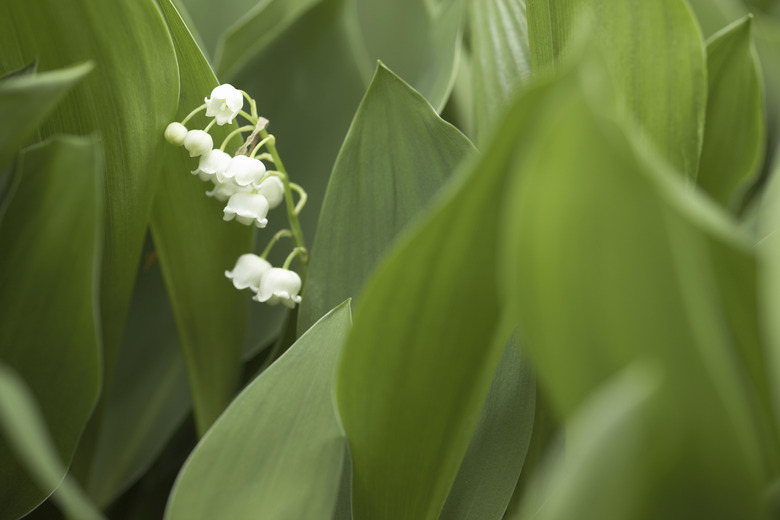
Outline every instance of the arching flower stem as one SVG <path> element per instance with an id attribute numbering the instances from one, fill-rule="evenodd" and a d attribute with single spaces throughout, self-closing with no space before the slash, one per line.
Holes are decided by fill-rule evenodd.
<path id="1" fill-rule="evenodd" d="M 271 250 L 278 240 L 284 237 L 291 237 L 292 235 L 291 231 L 287 229 L 282 229 L 275 234 L 269 242 L 261 254 L 260 257 L 266 260 L 269 253 L 270 255 Z"/>
<path id="2" fill-rule="evenodd" d="M 281 269 L 288 269 L 293 259 L 300 254 L 305 254 L 307 250 L 303 247 L 296 247 L 287 257 Z"/>
<path id="3" fill-rule="evenodd" d="M 299 185 L 295 183 L 290 182 L 289 184 L 290 188 L 298 193 L 300 198 L 297 204 L 294 209 L 294 212 L 297 216 L 301 212 L 307 201 L 307 194 L 303 188 Z"/>
<path id="4" fill-rule="evenodd" d="M 216 124 L 217 120 L 215 119 L 208 124 L 204 130 L 206 132 L 207 132 Z"/>
<path id="5" fill-rule="evenodd" d="M 223 141 L 219 149 L 225 152 L 225 149 L 230 140 L 237 135 L 243 132 L 254 130 L 254 126 L 250 125 L 245 125 L 229 133 Z"/>
<path id="6" fill-rule="evenodd" d="M 256 154 L 260 149 L 263 146 L 270 142 L 275 144 L 275 136 L 269 134 L 268 136 L 264 138 L 255 146 L 250 155 L 250 157 L 254 158 Z"/>
<path id="7" fill-rule="evenodd" d="M 196 108 L 181 121 L 181 124 L 186 125 L 186 124 L 193 116 L 207 108 L 207 106 L 204 102 L 204 104 Z"/>

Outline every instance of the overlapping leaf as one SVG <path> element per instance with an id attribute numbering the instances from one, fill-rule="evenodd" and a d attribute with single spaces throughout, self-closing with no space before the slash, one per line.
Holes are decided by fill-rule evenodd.
<path id="1" fill-rule="evenodd" d="M 102 200 L 101 185 L 102 159 L 98 142 L 93 138 L 57 138 L 25 151 L 20 157 L 17 187 L 4 205 L 0 227 L 0 325 L 0 360 L 24 378 L 40 405 L 41 412 L 53 435 L 54 444 L 60 459 L 68 463 L 98 395 L 101 377 L 97 286 L 102 230 Z M 54 488 L 43 489 L 31 480 L 8 446 L 0 443 L 0 518 L 16 518 L 39 504 Z"/>
<path id="2" fill-rule="evenodd" d="M 557 100 L 557 89 L 541 88 L 531 91 L 512 109 L 492 146 L 443 192 L 427 214 L 394 248 L 367 284 L 341 364 L 337 387 L 337 401 L 353 459 L 353 504 L 356 518 L 406 518 L 437 519 L 470 440 L 504 344 L 495 339 L 500 313 L 494 270 L 500 200 L 508 164 L 516 154 L 523 154 L 541 108 Z"/>
<path id="3" fill-rule="evenodd" d="M 165 518 L 169 520 L 228 518 L 237 520 L 263 518 L 300 518 L 330 520 L 333 516 L 346 447 L 333 407 L 331 393 L 336 364 L 350 327 L 351 320 L 349 303 L 345 302 L 327 315 L 302 336 L 284 355 L 240 394 L 204 437 L 182 469 L 170 498 Z"/>
<path id="4" fill-rule="evenodd" d="M 347 298 L 359 296 L 363 284 L 396 237 L 413 218 L 426 207 L 432 197 L 461 161 L 473 150 L 473 146 L 457 129 L 440 119 L 428 103 L 400 79 L 380 64 L 353 122 L 335 165 L 325 198 L 312 253 L 312 261 L 305 298 L 300 310 L 298 330 L 304 331 L 330 308 Z"/>
<path id="5" fill-rule="evenodd" d="M 707 92 L 704 47 L 699 28 L 685 0 L 662 0 L 650 2 L 628 3 L 621 0 L 527 0 L 529 36 L 533 70 L 537 73 L 555 68 L 571 50 L 570 42 L 573 34 L 588 27 L 603 51 L 615 85 L 619 109 L 645 132 L 664 157 L 684 175 L 691 178 L 696 177 L 701 147 Z"/>
<path id="6" fill-rule="evenodd" d="M 751 38 L 751 18 L 744 18 L 728 27 L 710 39 L 707 48 L 707 56 L 709 88 L 706 121 L 698 184 L 716 200 L 727 207 L 737 211 L 743 194 L 762 164 L 765 135 L 763 92 L 763 80 L 759 69 L 758 60 Z"/>

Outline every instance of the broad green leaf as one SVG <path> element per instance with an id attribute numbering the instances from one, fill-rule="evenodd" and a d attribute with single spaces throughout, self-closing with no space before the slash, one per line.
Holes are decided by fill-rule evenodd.
<path id="1" fill-rule="evenodd" d="M 495 374 L 476 429 L 440 517 L 443 520 L 499 520 L 503 517 L 520 475 L 529 446 L 534 423 L 535 399 L 535 379 L 529 365 L 513 339 L 507 343 Z"/>
<path id="2" fill-rule="evenodd" d="M 706 505 L 709 512 L 751 510 L 762 479 L 777 470 L 776 437 L 747 365 L 739 356 L 761 349 L 760 344 L 740 344 L 747 337 L 733 330 L 732 320 L 740 319 L 724 301 L 727 283 L 718 279 L 728 275 L 747 281 L 754 257 L 747 238 L 718 208 L 688 185 L 621 127 L 594 114 L 581 94 L 569 99 L 563 116 L 537 131 L 533 154 L 520 164 L 506 204 L 506 296 L 514 305 L 529 353 L 559 412 L 567 416 L 606 379 L 635 360 L 648 358 L 657 362 L 664 372 L 668 408 L 689 444 L 676 477 L 690 472 L 703 480 L 689 485 L 692 504 L 725 485 L 732 485 L 731 491 Z M 661 495 L 650 513 L 680 508 L 672 494 Z"/>
<path id="3" fill-rule="evenodd" d="M 68 68 L 40 73 L 29 73 L 0 79 L 0 168 L 4 167 L 10 159 L 30 137 L 38 127 L 76 83 L 89 73 L 93 68 L 92 63 L 83 63 Z"/>
<path id="4" fill-rule="evenodd" d="M 724 29 L 709 40 L 707 48 L 707 57 L 709 89 L 706 120 L 699 173 L 697 183 L 716 200 L 732 210 L 738 211 L 742 196 L 761 166 L 764 152 L 765 128 L 763 94 L 763 80 L 759 69 L 758 58 L 751 39 L 751 18 L 746 17 Z"/>
<path id="5" fill-rule="evenodd" d="M 146 255 L 141 262 L 122 347 L 119 353 L 114 381 L 104 398 L 105 408 L 98 437 L 95 440 L 95 454 L 85 487 L 92 499 L 103 509 L 109 504 L 150 467 L 191 409 L 187 379 L 173 316 L 153 248 L 145 248 Z"/>
<path id="6" fill-rule="evenodd" d="M 474 84 L 475 116 L 479 140 L 484 141 L 491 126 L 495 122 L 518 89 L 529 82 L 531 77 L 531 58 L 529 46 L 526 12 L 526 0 L 469 0 L 471 40 L 474 70 L 473 77 Z"/>
<path id="7" fill-rule="evenodd" d="M 588 24 L 592 35 L 603 51 L 616 87 L 617 105 L 627 118 L 635 122 L 647 135 L 664 157 L 686 177 L 694 178 L 698 170 L 706 105 L 707 86 L 704 47 L 699 28 L 685 0 L 658 0 L 650 2 L 626 2 L 622 0 L 527 0 L 529 38 L 533 70 L 537 73 L 557 67 L 570 52 L 570 39 L 575 31 Z"/>
<path id="8" fill-rule="evenodd" d="M 495 270 L 499 206 L 509 159 L 522 152 L 537 123 L 536 116 L 548 102 L 557 101 L 556 89 L 540 88 L 529 92 L 512 111 L 489 149 L 440 193 L 428 212 L 399 241 L 367 283 L 340 366 L 336 390 L 338 406 L 353 458 L 353 506 L 356 518 L 386 519 L 413 518 L 422 520 L 438 518 L 467 449 L 504 345 L 495 339 L 500 317 Z"/>
<path id="9" fill-rule="evenodd" d="M 216 67 L 220 76 L 229 77 L 236 73 L 249 61 L 277 38 L 305 13 L 323 0 L 263 0 L 259 2 L 253 0 L 250 8 L 221 35 L 215 56 Z"/>
<path id="10" fill-rule="evenodd" d="M 362 51 L 364 67 L 380 59 L 392 70 L 405 79 L 440 112 L 449 96 L 454 80 L 462 34 L 463 0 L 440 1 L 436 0 L 400 0 L 389 2 L 382 0 L 355 0 L 350 8 L 357 24 L 356 31 L 361 41 L 355 45 Z"/>
<path id="11" fill-rule="evenodd" d="M 284 518 L 331 519 L 334 512 L 346 446 L 333 408 L 331 392 L 336 364 L 351 324 L 349 303 L 345 302 L 327 315 L 302 336 L 281 358 L 243 390 L 202 439 L 181 471 L 170 497 L 165 516 L 167 520 Z"/>
<path id="12" fill-rule="evenodd" d="M 240 255 L 251 251 L 252 230 L 235 222 L 224 222 L 221 217 L 224 204 L 205 196 L 209 186 L 190 174 L 198 165 L 184 150 L 167 144 L 159 133 L 157 138 L 167 146 L 155 170 L 160 179 L 151 222 L 151 229 L 178 329 L 189 380 L 198 431 L 202 434 L 233 398 L 238 385 L 246 322 L 247 294 L 237 291 L 224 276 L 225 270 L 231 269 Z M 160 0 L 159 4 L 172 34 L 181 73 L 178 121 L 199 105 L 218 83 L 213 73 L 172 4 L 167 0 Z M 236 128 L 234 123 L 212 132 L 217 147 L 228 131 Z M 189 126 L 193 127 L 206 118 L 194 118 Z"/>
<path id="13" fill-rule="evenodd" d="M 15 453 L 40 489 L 49 491 L 57 489 L 53 497 L 65 512 L 72 518 L 87 520 L 103 518 L 73 480 L 66 473 L 66 468 L 48 431 L 46 421 L 37 405 L 32 391 L 16 373 L 4 364 L 0 362 L 0 431 L 8 444 L 13 447 Z M 3 518 L 16 518 L 13 516 L 3 514 Z"/>
<path id="14" fill-rule="evenodd" d="M 150 213 L 157 176 L 153 165 L 158 159 L 158 152 L 165 143 L 160 137 L 175 111 L 178 76 L 173 46 L 160 14 L 152 0 L 124 0 L 113 2 L 44 0 L 33 2 L 25 0 L 7 0 L 0 3 L 0 73 L 28 64 L 37 56 L 42 70 L 62 68 L 84 60 L 93 61 L 96 70 L 77 85 L 42 126 L 40 132 L 42 138 L 57 134 L 87 134 L 99 130 L 105 151 L 105 204 L 107 215 L 100 299 L 105 352 L 104 365 L 110 369 L 114 365 L 131 296 L 136 267 Z M 106 378 L 110 380 L 111 370 L 106 370 Z"/>
<path id="15" fill-rule="evenodd" d="M 308 192 L 308 202 L 299 217 L 307 244 L 311 246 L 327 184 L 336 156 L 366 87 L 354 56 L 343 14 L 343 0 L 325 0 L 300 18 L 272 44 L 265 48 L 237 75 L 226 79 L 250 93 L 257 101 L 260 114 L 270 120 L 269 130 L 277 139 L 276 145 L 293 182 L 300 184 Z M 278 335 L 285 312 L 283 308 L 254 305 L 250 307 L 250 323 L 256 343 L 269 343 Z M 276 230 L 288 227 L 283 209 L 270 212 L 268 227 L 258 234 L 258 251 L 262 249 Z M 289 241 L 282 241 L 268 258 L 275 265 L 281 264 L 291 249 Z"/>
<path id="16" fill-rule="evenodd" d="M 24 151 L 20 157 L 17 188 L 5 205 L 0 226 L 0 320 L 0 360 L 16 372 L 26 381 L 39 404 L 61 460 L 70 461 L 77 442 L 98 396 L 101 378 L 98 306 L 99 247 L 102 230 L 102 204 L 100 176 L 102 161 L 99 145 L 95 138 L 65 138 L 59 137 Z M 24 469 L 12 456 L 8 446 L 0 444 L 0 518 L 16 518 L 39 504 L 54 488 L 41 489 L 28 478 Z"/>
<path id="17" fill-rule="evenodd" d="M 359 108 L 337 159 L 326 194 L 313 247 L 308 281 L 299 317 L 298 330 L 304 331 L 336 304 L 347 298 L 359 296 L 363 284 L 402 229 L 427 205 L 431 198 L 464 158 L 474 150 L 469 141 L 455 128 L 441 119 L 425 99 L 380 63 L 374 77 Z"/>
<path id="18" fill-rule="evenodd" d="M 541 504 L 533 501 L 524 503 L 523 514 L 517 512 L 508 520 L 530 519 L 549 520 L 558 519 L 627 520 L 642 517 L 650 487 L 661 475 L 670 435 L 661 428 L 655 430 L 657 413 L 655 409 L 661 384 L 661 375 L 651 364 L 636 364 L 625 369 L 597 390 L 577 412 L 566 427 L 566 447 L 564 456 L 548 461 L 547 475 L 539 475 L 549 480 L 550 493 Z M 646 456 L 652 449 L 652 457 Z"/>

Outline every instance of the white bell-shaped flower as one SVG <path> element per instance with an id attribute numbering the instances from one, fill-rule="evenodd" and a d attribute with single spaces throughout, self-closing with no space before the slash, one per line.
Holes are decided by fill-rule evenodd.
<path id="1" fill-rule="evenodd" d="M 275 305 L 281 302 L 286 306 L 290 308 L 294 308 L 296 304 L 301 302 L 301 298 L 298 294 L 300 291 L 302 283 L 298 274 L 293 271 L 281 268 L 272 268 L 265 273 L 261 279 L 259 288 L 256 295 L 253 299 L 260 302 L 265 302 L 271 305 Z"/>
<path id="2" fill-rule="evenodd" d="M 284 199 L 284 185 L 280 177 L 272 176 L 261 182 L 257 188 L 257 192 L 263 195 L 267 200 L 269 204 L 269 208 L 273 209 L 279 206 Z"/>
<path id="3" fill-rule="evenodd" d="M 190 173 L 197 174 L 201 180 L 206 181 L 214 179 L 217 173 L 225 171 L 228 168 L 231 161 L 231 156 L 220 149 L 214 149 L 201 156 L 198 167 L 198 168 Z"/>
<path id="4" fill-rule="evenodd" d="M 217 172 L 217 178 L 221 183 L 226 179 L 233 179 L 239 186 L 248 186 L 259 182 L 266 173 L 265 165 L 259 160 L 243 155 L 239 155 L 232 158 L 230 164 L 226 170 L 221 173 Z"/>
<path id="5" fill-rule="evenodd" d="M 251 288 L 254 292 L 258 292 L 261 279 L 272 267 L 268 261 L 254 254 L 244 254 L 239 257 L 232 271 L 225 271 L 225 276 L 231 280 L 235 288 L 240 290 Z"/>
<path id="6" fill-rule="evenodd" d="M 231 196 L 237 193 L 251 193 L 253 190 L 252 186 L 240 186 L 232 179 L 227 179 L 223 182 L 219 182 L 216 177 L 211 179 L 214 184 L 214 188 L 206 193 L 207 197 L 212 197 L 221 202 L 225 202 L 229 200 Z"/>
<path id="7" fill-rule="evenodd" d="M 223 84 L 214 88 L 211 93 L 211 97 L 204 99 L 207 107 L 206 116 L 211 117 L 215 117 L 218 125 L 223 125 L 227 123 L 232 123 L 233 120 L 243 108 L 243 96 L 240 91 L 229 84 Z"/>
<path id="8" fill-rule="evenodd" d="M 269 206 L 267 200 L 261 194 L 240 192 L 232 195 L 223 211 L 224 214 L 223 219 L 227 221 L 235 219 L 239 222 L 246 225 L 250 225 L 254 223 L 258 228 L 264 228 L 267 224 L 266 216 L 269 210 Z"/>
<path id="9" fill-rule="evenodd" d="M 188 132 L 187 128 L 183 124 L 176 122 L 171 122 L 167 127 L 164 134 L 166 140 L 173 145 L 180 146 L 184 144 L 185 138 Z"/>
<path id="10" fill-rule="evenodd" d="M 184 146 L 189 152 L 191 157 L 201 156 L 213 149 L 213 141 L 211 135 L 202 130 L 189 130 L 184 139 Z"/>

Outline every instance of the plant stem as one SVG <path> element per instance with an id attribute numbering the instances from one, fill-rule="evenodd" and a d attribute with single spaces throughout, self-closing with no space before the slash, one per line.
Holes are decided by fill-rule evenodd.
<path id="1" fill-rule="evenodd" d="M 260 256 L 261 258 L 266 259 L 273 247 L 280 238 L 285 237 L 291 237 L 292 233 L 287 229 L 282 229 L 276 233 L 263 251 Z"/>
<path id="2" fill-rule="evenodd" d="M 184 125 L 195 115 L 206 108 L 206 104 L 204 102 L 204 104 L 196 108 L 181 121 L 181 124 Z"/>

